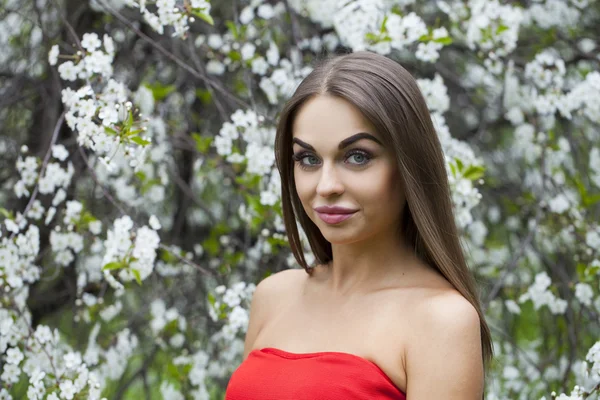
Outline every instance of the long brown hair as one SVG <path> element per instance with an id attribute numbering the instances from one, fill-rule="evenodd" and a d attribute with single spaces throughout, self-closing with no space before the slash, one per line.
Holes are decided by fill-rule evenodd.
<path id="1" fill-rule="evenodd" d="M 477 310 L 481 325 L 481 338 L 484 368 L 486 372 L 493 358 L 493 350 L 490 331 L 483 314 L 474 279 L 466 263 L 456 227 L 443 151 L 436 132 L 425 100 L 413 76 L 398 63 L 382 55 L 365 51 L 337 56 L 330 56 L 321 62 L 300 84 L 281 112 L 277 128 L 275 143 L 275 156 L 282 183 L 282 208 L 285 225 L 291 249 L 297 262 L 310 274 L 313 270 L 305 260 L 296 220 L 301 224 L 318 264 L 326 264 L 332 260 L 331 244 L 324 238 L 319 229 L 310 219 L 304 210 L 295 187 L 292 159 L 292 128 L 294 119 L 301 106 L 312 97 L 324 94 L 337 96 L 356 106 L 382 136 L 386 145 L 394 151 L 406 199 L 400 229 L 407 242 L 421 260 L 439 271 Z"/>

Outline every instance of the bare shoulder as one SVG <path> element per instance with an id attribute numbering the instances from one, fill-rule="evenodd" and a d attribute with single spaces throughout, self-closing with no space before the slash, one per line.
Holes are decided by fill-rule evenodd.
<path id="1" fill-rule="evenodd" d="M 263 279 L 258 283 L 252 297 L 250 309 L 248 328 L 246 333 L 243 358 L 245 359 L 253 347 L 256 338 L 270 315 L 276 312 L 277 308 L 285 304 L 285 299 L 288 298 L 289 294 L 303 275 L 307 275 L 303 269 L 288 269 L 274 273 Z"/>
<path id="2" fill-rule="evenodd" d="M 276 272 L 261 280 L 257 286 L 256 291 L 260 290 L 261 292 L 274 293 L 286 292 L 290 287 L 286 285 L 292 285 L 297 284 L 298 280 L 307 275 L 304 269 L 294 268 L 296 269 L 288 269 Z"/>
<path id="3" fill-rule="evenodd" d="M 459 329 L 469 327 L 478 327 L 480 322 L 478 313 L 474 306 L 464 297 L 457 291 L 453 289 L 439 290 L 427 297 L 426 301 L 422 302 L 419 308 L 422 314 L 424 324 L 443 325 L 448 325 L 445 329 Z"/>
<path id="4" fill-rule="evenodd" d="M 409 392 L 406 396 L 417 400 L 433 398 L 462 399 L 482 399 L 484 372 L 483 367 L 479 316 L 475 307 L 457 291 L 453 289 L 444 289 L 435 291 L 424 297 L 414 309 L 411 337 L 406 348 L 406 369 Z M 431 386 L 432 380 L 438 383 Z"/>

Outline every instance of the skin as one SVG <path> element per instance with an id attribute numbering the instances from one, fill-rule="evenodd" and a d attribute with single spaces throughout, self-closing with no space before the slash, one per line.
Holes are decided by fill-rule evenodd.
<path id="1" fill-rule="evenodd" d="M 396 231 L 405 202 L 393 153 L 384 147 L 382 137 L 352 103 L 326 94 L 310 99 L 299 111 L 293 125 L 293 138 L 300 141 L 293 144 L 295 184 L 301 202 L 307 214 L 332 245 L 333 261 L 326 265 L 317 266 L 313 275 L 309 277 L 302 269 L 290 269 L 273 274 L 259 283 L 253 296 L 245 345 L 244 360 L 252 350 L 271 347 L 297 353 L 336 351 L 353 354 L 376 363 L 393 382 L 411 400 L 427 400 L 439 397 L 448 400 L 480 399 L 483 392 L 483 375 L 478 314 L 472 305 L 457 292 L 439 272 L 417 259 L 403 243 Z M 318 217 L 313 207 L 335 205 L 358 210 L 352 217 L 337 225 L 327 224 Z M 369 133 L 375 140 L 363 138 L 340 150 L 339 144 L 358 133 Z M 353 154 L 356 150 L 369 152 L 369 157 Z M 309 151 L 302 144 L 312 147 Z"/>

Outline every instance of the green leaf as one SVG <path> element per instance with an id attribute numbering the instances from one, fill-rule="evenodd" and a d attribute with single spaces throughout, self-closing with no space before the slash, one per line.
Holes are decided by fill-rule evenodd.
<path id="1" fill-rule="evenodd" d="M 485 169 L 483 166 L 480 166 L 470 165 L 464 173 L 463 176 L 465 178 L 473 181 L 478 179 L 482 177 L 484 175 Z"/>
<path id="2" fill-rule="evenodd" d="M 454 163 L 450 162 L 452 163 L 449 163 L 449 166 L 453 176 L 456 176 L 456 168 L 454 164 Z"/>
<path id="3" fill-rule="evenodd" d="M 587 273 L 587 268 L 586 264 L 582 263 L 578 263 L 576 267 L 577 274 L 579 282 L 580 281 L 584 281 Z"/>
<path id="4" fill-rule="evenodd" d="M 169 251 L 165 249 L 162 249 L 159 254 L 160 254 L 160 259 L 166 263 L 173 263 L 177 261 L 178 259 L 176 256 Z"/>
<path id="5" fill-rule="evenodd" d="M 146 180 L 146 175 L 143 171 L 139 171 L 135 173 L 135 176 L 143 182 Z"/>
<path id="6" fill-rule="evenodd" d="M 176 366 L 171 363 L 170 362 L 167 366 L 167 368 L 169 375 L 173 378 L 177 379 L 180 377 L 180 373 L 177 368 Z"/>
<path id="7" fill-rule="evenodd" d="M 131 272 L 132 272 L 137 283 L 141 286 L 142 286 L 142 282 L 140 273 L 137 269 L 133 269 L 132 267 Z"/>
<path id="8" fill-rule="evenodd" d="M 102 270 L 115 270 L 123 268 L 127 265 L 126 264 L 120 261 L 118 262 L 112 262 L 107 264 L 102 267 Z"/>
<path id="9" fill-rule="evenodd" d="M 131 128 L 133 124 L 133 114 L 131 110 L 129 110 L 128 113 L 127 119 L 125 123 L 121 132 L 126 134 Z"/>
<path id="10" fill-rule="evenodd" d="M 14 219 L 14 217 L 13 213 L 4 208 L 0 207 L 0 214 L 4 216 L 6 218 L 10 219 Z"/>
<path id="11" fill-rule="evenodd" d="M 200 18 L 206 22 L 211 25 L 214 25 L 214 21 L 212 17 L 208 14 L 200 11 L 192 10 L 191 13 L 196 16 Z"/>
<path id="12" fill-rule="evenodd" d="M 135 129 L 137 130 L 133 130 L 129 132 L 128 132 L 126 136 L 133 136 L 140 133 L 144 131 L 143 129 Z"/>
<path id="13" fill-rule="evenodd" d="M 395 14 L 401 16 L 403 15 L 402 9 L 400 5 L 396 4 L 392 7 L 391 12 L 393 14 Z"/>
<path id="14" fill-rule="evenodd" d="M 241 53 L 235 50 L 231 50 L 228 55 L 231 59 L 233 61 L 240 61 L 242 60 Z"/>
<path id="15" fill-rule="evenodd" d="M 365 39 L 369 40 L 367 41 L 375 42 L 379 41 L 379 35 L 369 32 L 368 31 L 365 35 Z"/>
<path id="16" fill-rule="evenodd" d="M 386 24 L 388 19 L 388 15 L 385 15 L 385 16 L 382 22 L 380 29 L 380 33 L 383 34 L 385 32 L 386 28 Z"/>
<path id="17" fill-rule="evenodd" d="M 464 166 L 461 160 L 457 158 L 455 159 L 458 170 L 458 172 L 462 172 L 462 171 L 464 167 Z"/>
<path id="18" fill-rule="evenodd" d="M 145 182 L 144 183 L 140 189 L 141 194 L 145 194 L 152 186 L 156 185 L 160 185 L 161 183 L 160 179 L 155 178 Z"/>
<path id="19" fill-rule="evenodd" d="M 165 98 L 174 91 L 175 91 L 176 87 L 175 85 L 161 85 L 163 84 L 156 82 L 158 83 L 150 84 L 145 84 L 146 87 L 152 91 L 153 96 L 156 101 L 159 101 Z"/>
<path id="20" fill-rule="evenodd" d="M 108 134 L 112 135 L 116 135 L 118 134 L 117 131 L 109 127 L 105 127 L 105 132 Z"/>
<path id="21" fill-rule="evenodd" d="M 218 252 L 219 248 L 219 243 L 216 237 L 210 237 L 201 243 L 207 254 L 211 256 L 215 256 Z"/>
<path id="22" fill-rule="evenodd" d="M 501 25 L 498 26 L 496 30 L 496 35 L 500 34 L 505 31 L 509 29 L 509 27 L 501 24 Z"/>
<path id="23" fill-rule="evenodd" d="M 425 34 L 421 36 L 420 36 L 418 40 L 424 42 L 424 41 L 428 41 L 430 40 L 430 36 L 429 34 Z"/>
<path id="24" fill-rule="evenodd" d="M 130 140 L 135 143 L 140 144 L 138 145 L 145 146 L 151 144 L 151 142 L 143 139 L 138 136 L 134 137 L 133 136 Z"/>
<path id="25" fill-rule="evenodd" d="M 438 38 L 433 40 L 434 42 L 439 43 L 444 45 L 448 45 L 452 43 L 453 41 L 451 37 L 441 37 L 443 38 Z"/>
<path id="26" fill-rule="evenodd" d="M 87 226 L 89 223 L 97 220 L 90 212 L 86 211 L 85 211 L 81 214 L 80 221 Z"/>
<path id="27" fill-rule="evenodd" d="M 204 105 L 210 104 L 212 101 L 212 95 L 210 91 L 206 89 L 196 89 L 195 95 L 196 93 L 196 95 Z"/>
<path id="28" fill-rule="evenodd" d="M 237 40 L 239 39 L 239 33 L 237 27 L 233 21 L 226 21 L 225 24 L 232 34 L 234 39 Z"/>
<path id="29" fill-rule="evenodd" d="M 583 200 L 583 204 L 585 207 L 589 207 L 594 205 L 599 202 L 600 202 L 600 193 L 593 195 L 584 197 Z"/>
<path id="30" fill-rule="evenodd" d="M 205 137 L 201 136 L 201 134 L 195 132 L 191 134 L 193 138 L 196 143 L 196 149 L 201 153 L 207 153 L 213 141 L 213 137 Z"/>

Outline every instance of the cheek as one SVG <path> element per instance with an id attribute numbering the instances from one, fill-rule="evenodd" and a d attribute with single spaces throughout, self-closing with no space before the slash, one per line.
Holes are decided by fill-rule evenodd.
<path id="1" fill-rule="evenodd" d="M 304 177 L 300 177 L 296 174 L 294 174 L 294 181 L 296 189 L 298 196 L 303 204 L 309 197 L 312 189 L 310 181 Z"/>
<path id="2" fill-rule="evenodd" d="M 399 183 L 392 171 L 385 169 L 379 171 L 368 177 L 366 177 L 355 185 L 359 191 L 369 198 L 376 200 L 379 204 L 397 199 L 398 197 Z"/>

